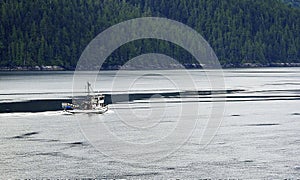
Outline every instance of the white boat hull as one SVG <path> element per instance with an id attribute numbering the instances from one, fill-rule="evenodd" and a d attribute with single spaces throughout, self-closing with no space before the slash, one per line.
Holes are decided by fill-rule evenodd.
<path id="1" fill-rule="evenodd" d="M 107 110 L 108 112 L 108 107 L 104 107 L 102 108 L 97 109 L 85 110 L 78 109 L 70 110 L 66 110 L 66 113 L 77 114 L 102 114 L 106 112 Z"/>

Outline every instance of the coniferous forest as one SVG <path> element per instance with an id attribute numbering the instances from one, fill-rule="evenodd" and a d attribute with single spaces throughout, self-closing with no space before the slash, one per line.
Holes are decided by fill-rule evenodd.
<path id="1" fill-rule="evenodd" d="M 197 30 L 210 44 L 224 67 L 238 67 L 247 63 L 258 64 L 267 66 L 271 64 L 282 63 L 300 63 L 300 16 L 299 1 L 294 0 L 201 0 L 83 0 L 0 0 L 0 67 L 14 67 L 21 66 L 25 67 L 54 65 L 73 70 L 82 52 L 89 42 L 98 34 L 107 28 L 117 23 L 134 18 L 152 16 L 169 18 L 183 23 Z M 183 63 L 189 63 L 193 61 L 193 57 L 181 48 L 164 41 L 150 39 L 146 39 L 125 44 L 114 52 L 106 61 L 103 67 L 109 69 L 115 67 L 136 56 L 148 52 L 163 53 L 173 57 Z"/>

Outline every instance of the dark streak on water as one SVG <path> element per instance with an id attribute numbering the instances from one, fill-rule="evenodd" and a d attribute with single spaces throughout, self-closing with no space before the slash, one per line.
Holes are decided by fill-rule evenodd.
<path id="1" fill-rule="evenodd" d="M 300 116 L 300 113 L 293 113 L 292 115 L 296 116 Z"/>
<path id="2" fill-rule="evenodd" d="M 295 166 L 294 169 L 296 170 L 300 170 L 300 166 Z"/>
<path id="3" fill-rule="evenodd" d="M 72 142 L 74 143 L 69 143 L 72 145 L 83 145 L 83 142 Z"/>
<path id="4" fill-rule="evenodd" d="M 71 146 L 69 147 L 79 147 L 88 146 L 90 145 L 86 142 L 81 142 L 77 141 L 79 142 L 66 143 L 69 145 Z"/>
<path id="5" fill-rule="evenodd" d="M 38 134 L 40 132 L 31 132 L 27 133 L 20 135 L 12 137 L 12 138 L 17 139 L 30 137 L 30 136 Z"/>
<path id="6" fill-rule="evenodd" d="M 38 142 L 59 142 L 59 140 L 55 139 L 44 139 L 31 137 L 34 135 L 39 134 L 39 132 L 28 132 L 30 133 L 25 133 L 20 135 L 14 136 L 8 139 L 22 139 L 27 141 Z"/>
<path id="7" fill-rule="evenodd" d="M 275 123 L 261 123 L 259 124 L 249 124 L 245 126 L 276 126 L 281 124 Z"/>
<path id="8" fill-rule="evenodd" d="M 19 102 L 14 102 L 0 103 L 0 113 L 20 112 L 35 112 L 54 111 L 61 110 L 61 103 L 63 102 L 67 102 L 71 103 L 73 101 L 70 99 L 53 99 L 49 100 L 34 100 Z"/>
<path id="9" fill-rule="evenodd" d="M 275 86 L 279 85 L 277 86 L 288 85 L 300 85 L 300 83 L 271 83 L 267 84 L 264 85 L 277 85 Z"/>

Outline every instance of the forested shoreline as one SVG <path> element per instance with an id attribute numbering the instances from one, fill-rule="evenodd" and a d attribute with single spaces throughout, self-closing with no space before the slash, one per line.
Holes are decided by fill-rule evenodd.
<path id="1" fill-rule="evenodd" d="M 300 66 L 300 15 L 299 2 L 292 0 L 286 3 L 278 0 L 225 0 L 201 0 L 197 1 L 191 0 L 174 0 L 170 1 L 164 0 L 159 1 L 151 0 L 93 0 L 49 0 L 45 1 L 37 0 L 0 0 L 0 70 L 73 70 L 82 52 L 88 43 L 98 34 L 112 25 L 132 18 L 153 16 L 169 18 L 184 23 L 198 31 L 211 45 L 219 59 L 223 67 L 259 67 Z M 128 60 L 144 53 L 163 53 L 176 59 L 188 68 L 196 67 L 194 58 L 179 47 L 160 40 L 147 39 L 126 44 L 112 53 L 102 66 L 103 69 L 117 69 Z"/>

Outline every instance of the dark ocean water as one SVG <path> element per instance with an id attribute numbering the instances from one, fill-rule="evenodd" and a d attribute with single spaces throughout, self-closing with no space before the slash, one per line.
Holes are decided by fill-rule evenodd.
<path id="1" fill-rule="evenodd" d="M 197 70 L 187 71 L 195 82 L 191 85 L 187 82 L 186 77 L 177 71 L 125 71 L 119 74 L 113 71 L 101 72 L 94 84 L 94 89 L 109 94 L 150 94 L 150 96 L 132 99 L 110 104 L 108 112 L 102 115 L 84 115 L 66 116 L 60 111 L 50 111 L 34 113 L 27 112 L 17 113 L 0 113 L 0 179 L 15 178 L 124 178 L 129 179 L 152 178 L 214 178 L 269 179 L 300 178 L 300 108 L 300 68 L 263 68 L 252 69 L 224 70 L 225 90 L 211 94 L 210 83 L 207 78 L 205 72 Z M 21 102 L 29 100 L 72 98 L 72 95 L 82 95 L 81 91 L 72 94 L 73 72 L 0 72 L 0 103 L 9 102 Z M 214 112 L 211 106 L 224 104 L 223 117 L 222 122 L 216 134 L 207 146 L 200 143 L 207 124 Z M 181 131 L 175 136 L 180 138 L 189 132 L 188 139 L 183 142 L 174 140 L 164 141 L 167 137 L 174 132 L 180 122 L 188 122 L 194 119 L 197 124 L 189 131 Z M 146 151 L 141 147 L 154 144 Z M 194 115 L 194 109 L 199 109 L 198 114 Z M 164 92 L 172 95 L 163 96 Z M 83 76 L 89 76 L 88 72 Z M 108 132 L 113 136 L 104 133 Z"/>

